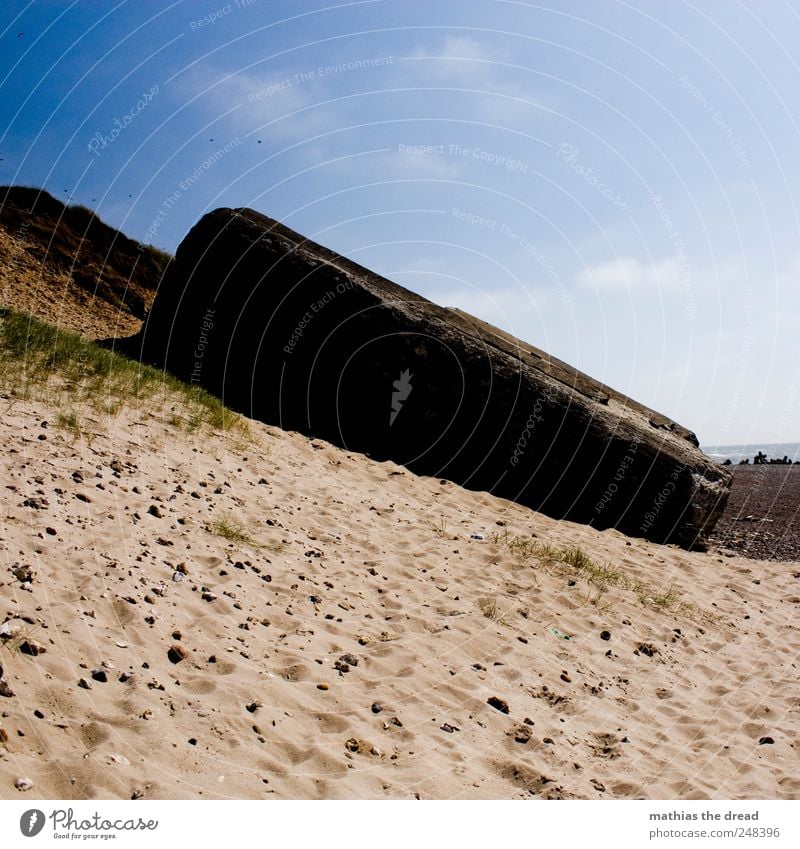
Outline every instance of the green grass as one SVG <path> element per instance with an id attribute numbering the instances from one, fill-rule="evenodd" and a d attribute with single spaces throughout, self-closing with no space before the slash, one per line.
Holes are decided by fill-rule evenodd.
<path id="1" fill-rule="evenodd" d="M 56 419 L 56 426 L 69 431 L 74 435 L 76 439 L 80 437 L 82 430 L 80 425 L 80 421 L 77 415 L 73 410 L 66 413 L 59 413 Z"/>
<path id="2" fill-rule="evenodd" d="M 221 537 L 229 542 L 267 550 L 276 554 L 284 549 L 283 543 L 275 541 L 262 542 L 251 536 L 244 524 L 232 516 L 219 516 L 206 526 L 206 530 L 215 535 Z"/>
<path id="3" fill-rule="evenodd" d="M 426 523 L 435 535 L 441 539 L 444 539 L 448 537 L 448 533 L 444 517 L 440 517 L 439 523 L 431 522 Z"/>
<path id="4" fill-rule="evenodd" d="M 25 398 L 36 397 L 53 401 L 55 389 L 69 396 L 71 406 L 80 401 L 87 402 L 100 411 L 116 415 L 127 403 L 156 398 L 160 392 L 166 398 L 171 394 L 177 398 L 177 413 L 173 413 L 170 422 L 189 431 L 204 427 L 219 431 L 248 435 L 247 421 L 226 408 L 219 399 L 197 386 L 191 386 L 170 375 L 107 349 L 72 332 L 62 330 L 15 310 L 0 308 L 0 385 L 14 395 Z M 63 426 L 75 429 L 69 418 L 73 413 L 65 413 Z"/>
<path id="5" fill-rule="evenodd" d="M 255 540 L 248 534 L 244 525 L 235 519 L 228 517 L 219 517 L 209 524 L 208 529 L 210 532 L 231 542 L 252 545 L 256 544 Z"/>
<path id="6" fill-rule="evenodd" d="M 686 615 L 702 613 L 695 606 L 682 601 L 673 584 L 666 589 L 651 587 L 636 579 L 630 577 L 620 570 L 594 560 L 582 549 L 576 546 L 559 547 L 528 537 L 510 537 L 507 531 L 503 535 L 494 534 L 493 542 L 507 545 L 523 562 L 535 561 L 536 565 L 553 566 L 563 568 L 576 577 L 585 579 L 596 591 L 595 598 L 588 597 L 592 604 L 599 606 L 607 587 L 614 587 L 633 592 L 641 604 L 652 609 L 678 611 Z"/>

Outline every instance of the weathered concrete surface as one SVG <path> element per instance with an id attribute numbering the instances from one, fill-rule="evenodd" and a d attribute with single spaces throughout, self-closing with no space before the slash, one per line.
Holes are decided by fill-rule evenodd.
<path id="1" fill-rule="evenodd" d="M 415 472 L 449 479 L 470 488 L 486 490 L 558 517 L 684 546 L 702 545 L 702 535 L 713 527 L 727 500 L 731 474 L 703 455 L 693 433 L 541 351 L 463 312 L 441 308 L 250 210 L 220 209 L 205 216 L 184 239 L 136 345 L 144 358 L 206 388 L 246 415 L 329 440 L 346 448 L 404 464 Z"/>

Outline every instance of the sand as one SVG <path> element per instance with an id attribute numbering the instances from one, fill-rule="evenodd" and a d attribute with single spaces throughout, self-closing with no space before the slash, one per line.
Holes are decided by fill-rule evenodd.
<path id="1" fill-rule="evenodd" d="M 800 565 L 664 547 L 544 517 L 511 503 L 253 422 L 250 437 L 181 430 L 171 423 L 170 407 L 126 406 L 114 418 L 80 407 L 78 428 L 58 427 L 58 411 L 46 402 L 0 397 L 3 571 L 0 575 L 0 657 L 7 696 L 0 696 L 0 795 L 4 798 L 416 798 L 796 798 L 800 793 L 800 703 L 797 686 L 800 639 Z M 593 574 L 519 550 L 520 536 L 558 547 L 577 546 L 594 561 Z M 31 779 L 31 790 L 14 789 L 19 778 Z"/>
<path id="2" fill-rule="evenodd" d="M 719 548 L 758 559 L 800 561 L 800 526 L 797 521 L 800 516 L 800 464 L 776 465 L 738 465 L 733 467 L 733 484 L 727 507 L 716 528 L 711 541 Z"/>

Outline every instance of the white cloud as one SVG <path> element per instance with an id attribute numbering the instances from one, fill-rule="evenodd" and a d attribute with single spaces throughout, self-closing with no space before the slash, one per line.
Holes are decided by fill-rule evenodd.
<path id="1" fill-rule="evenodd" d="M 576 284 L 601 290 L 652 289 L 680 292 L 692 283 L 692 275 L 689 267 L 681 264 L 674 258 L 663 259 L 652 263 L 645 263 L 634 257 L 619 257 L 619 258 L 586 266 L 576 276 Z"/>

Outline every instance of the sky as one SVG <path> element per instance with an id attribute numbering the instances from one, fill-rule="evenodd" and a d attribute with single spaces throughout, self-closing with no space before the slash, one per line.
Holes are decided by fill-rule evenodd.
<path id="1" fill-rule="evenodd" d="M 251 207 L 444 306 L 459 307 L 496 325 L 693 429 L 703 445 L 800 440 L 800 215 L 800 58 L 800 4 L 794 0 L 669 0 L 552 0 L 543 4 L 518 0 L 360 0 L 356 2 L 241 0 L 80 0 L 4 0 L 0 51 L 0 184 L 35 185 L 68 202 L 85 204 L 131 237 L 173 252 L 193 223 L 216 207 Z"/>

